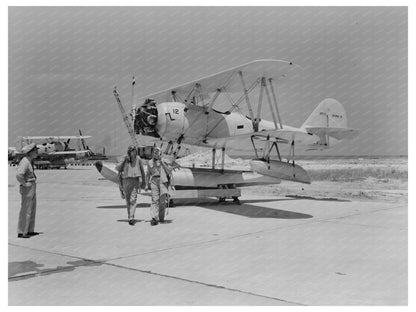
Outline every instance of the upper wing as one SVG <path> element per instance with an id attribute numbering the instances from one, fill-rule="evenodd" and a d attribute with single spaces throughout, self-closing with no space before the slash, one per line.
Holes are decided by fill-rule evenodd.
<path id="1" fill-rule="evenodd" d="M 241 71 L 247 88 L 259 78 L 264 77 L 272 79 L 276 81 L 286 77 L 296 68 L 300 68 L 300 66 L 288 61 L 276 60 L 271 60 L 258 60 L 247 63 L 194 81 L 171 88 L 151 94 L 138 100 L 142 102 L 147 98 L 154 98 L 157 103 L 173 101 L 173 94 L 185 103 L 190 94 L 195 91 L 198 96 L 201 96 L 205 99 L 210 98 L 213 93 L 220 89 L 223 92 L 243 92 L 241 80 L 238 76 Z"/>
<path id="2" fill-rule="evenodd" d="M 72 139 L 84 139 L 91 138 L 91 136 L 24 136 L 26 137 L 22 137 L 22 139 L 27 140 L 47 140 L 56 141 Z"/>

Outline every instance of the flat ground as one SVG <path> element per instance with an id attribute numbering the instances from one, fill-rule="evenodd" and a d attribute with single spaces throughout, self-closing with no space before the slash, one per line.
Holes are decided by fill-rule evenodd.
<path id="1" fill-rule="evenodd" d="M 353 183 L 352 196 L 342 196 L 349 185 L 321 181 L 308 186 L 291 183 L 243 190 L 242 205 L 220 205 L 212 199 L 196 202 L 178 202 L 177 206 L 169 209 L 166 223 L 152 228 L 149 224 L 149 196 L 140 196 L 140 204 L 136 213 L 137 223 L 130 227 L 126 221 L 126 210 L 117 187 L 110 182 L 102 180 L 94 167 L 73 167 L 67 170 L 38 171 L 38 206 L 36 228 L 40 235 L 27 239 L 18 239 L 15 234 L 20 203 L 14 167 L 9 168 L 9 305 L 407 305 L 407 292 L 408 265 L 407 250 L 407 185 L 383 187 L 393 196 L 353 196 L 355 191 L 365 191 L 359 184 Z M 371 186 L 371 190 L 379 190 L 384 184 Z"/>

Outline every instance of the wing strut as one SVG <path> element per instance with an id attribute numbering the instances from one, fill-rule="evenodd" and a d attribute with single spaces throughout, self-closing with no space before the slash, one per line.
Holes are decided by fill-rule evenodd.
<path id="1" fill-rule="evenodd" d="M 221 157 L 221 171 L 224 172 L 225 158 L 225 147 L 222 147 L 221 152 L 222 152 Z M 215 169 L 216 159 L 216 148 L 213 148 L 212 151 L 212 169 Z"/>
<path id="2" fill-rule="evenodd" d="M 261 112 L 263 96 L 264 89 L 265 85 L 263 84 L 264 80 L 264 77 L 262 77 L 261 80 L 261 84 L 259 98 L 258 108 L 257 112 L 257 116 L 254 122 L 254 131 L 257 132 L 258 132 L 259 129 L 258 128 L 260 121 L 261 116 Z"/>
<path id="3" fill-rule="evenodd" d="M 233 100 L 230 95 L 226 92 L 224 93 L 223 93 L 231 104 L 231 108 L 228 110 L 232 111 L 243 101 L 245 97 L 245 92 L 235 103 Z M 247 97 L 250 92 L 254 90 L 255 87 L 259 84 L 260 80 L 261 79 L 256 79 L 252 84 L 247 91 Z M 208 132 L 208 128 L 206 132 L 206 134 L 203 140 L 200 141 L 202 141 L 206 139 L 209 135 L 221 122 L 221 120 L 219 120 Z M 258 129 L 258 122 L 256 128 L 256 119 L 252 116 L 252 121 L 253 129 L 257 129 L 256 132 Z"/>
<path id="4" fill-rule="evenodd" d="M 283 129 L 283 128 L 279 112 L 278 107 L 278 106 L 275 93 L 274 90 L 272 82 L 272 78 L 269 78 L 269 81 L 270 87 L 274 102 L 277 113 L 277 115 L 279 123 L 281 129 Z"/>
<path id="5" fill-rule="evenodd" d="M 256 158 L 259 159 L 267 161 L 269 164 L 270 160 L 270 154 L 275 146 L 276 150 L 279 161 L 283 161 L 278 147 L 278 141 L 274 141 L 272 142 L 269 135 L 266 137 L 262 136 L 252 135 L 251 140 L 255 154 L 256 154 Z M 259 148 L 259 150 L 263 149 L 263 155 L 260 159 L 258 149 L 254 141 L 256 139 L 262 141 L 266 142 L 265 143 L 263 148 Z M 293 156 L 294 154 L 294 141 L 292 141 L 292 144 L 290 153 L 293 153 Z M 293 152 L 292 151 L 293 148 Z"/>
<path id="6" fill-rule="evenodd" d="M 295 143 L 293 138 L 292 141 L 289 154 L 287 162 L 289 163 L 291 157 L 293 158 L 292 163 L 293 166 L 295 166 Z"/>
<path id="7" fill-rule="evenodd" d="M 187 96 L 184 101 L 186 103 L 192 98 L 199 87 L 200 86 L 199 83 L 196 83 L 191 91 Z"/>
<path id="8" fill-rule="evenodd" d="M 269 154 L 271 151 L 271 150 L 273 147 L 274 146 L 276 147 L 276 151 L 279 159 L 279 161 L 283 161 L 282 160 L 279 150 L 277 143 L 278 142 L 274 142 L 271 148 Z"/>
<path id="9" fill-rule="evenodd" d="M 256 155 L 257 160 L 259 157 L 257 151 L 257 149 L 255 145 L 254 140 L 255 136 L 253 134 L 250 138 L 253 146 L 254 151 Z"/>
<path id="10" fill-rule="evenodd" d="M 222 87 L 217 88 L 216 91 L 216 92 L 212 100 L 209 104 L 208 108 L 206 110 L 205 114 L 208 114 L 211 110 L 217 98 L 222 91 L 227 89 L 227 88 L 234 78 L 235 74 L 235 72 L 233 72 L 228 78 Z"/>
<path id="11" fill-rule="evenodd" d="M 239 76 L 240 76 L 243 87 L 245 99 L 247 104 L 251 119 L 254 120 L 254 116 L 253 112 L 249 98 L 248 94 L 248 90 L 247 90 L 243 76 L 242 71 L 239 71 Z"/>
<path id="12" fill-rule="evenodd" d="M 221 90 L 222 89 L 218 88 L 215 93 L 212 100 L 209 104 L 208 108 L 206 109 L 205 114 L 209 114 L 214 104 L 218 97 L 221 92 Z"/>
<path id="13" fill-rule="evenodd" d="M 178 156 L 180 152 L 181 148 L 181 143 L 184 137 L 183 133 L 178 139 L 176 143 L 176 147 L 173 151 L 173 160 L 177 160 L 176 159 Z"/>
<path id="14" fill-rule="evenodd" d="M 271 151 L 270 144 L 270 137 L 268 134 L 265 142 L 265 145 L 263 149 L 263 159 L 266 159 L 269 163 L 270 156 L 269 158 L 270 149 Z"/>
<path id="15" fill-rule="evenodd" d="M 222 152 L 221 167 L 221 171 L 224 172 L 224 168 L 225 154 L 225 147 L 222 147 Z"/>
<path id="16" fill-rule="evenodd" d="M 268 101 L 269 105 L 272 115 L 273 120 L 275 127 L 275 129 L 278 129 L 275 113 L 273 107 L 270 96 L 266 83 L 266 79 L 264 78 L 262 78 L 262 84 L 264 84 L 264 87 L 265 91 Z"/>
<path id="17" fill-rule="evenodd" d="M 235 103 L 233 100 L 230 95 L 226 92 L 224 93 L 223 93 L 227 98 L 231 105 L 230 111 L 233 111 L 240 103 L 244 98 L 244 93 Z M 206 134 L 204 138 L 204 140 L 208 137 L 215 128 L 220 124 L 222 120 L 220 118 L 219 120 L 212 128 L 208 130 L 208 124 L 207 122 L 207 127 Z M 256 80 L 250 87 L 247 91 L 249 93 L 256 87 L 259 82 L 259 80 Z M 254 127 L 254 119 L 252 120 L 253 124 L 253 129 Z"/>

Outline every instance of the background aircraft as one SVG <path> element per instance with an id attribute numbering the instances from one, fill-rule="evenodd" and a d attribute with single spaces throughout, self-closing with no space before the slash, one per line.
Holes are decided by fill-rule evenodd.
<path id="1" fill-rule="evenodd" d="M 38 156 L 34 161 L 35 167 L 39 169 L 67 168 L 67 161 L 65 160 L 72 159 L 81 158 L 91 154 L 92 152 L 87 148 L 77 150 L 69 146 L 70 140 L 80 140 L 85 147 L 84 139 L 91 138 L 91 136 L 31 136 L 19 137 L 18 139 L 20 147 L 13 155 L 12 164 L 18 164 L 20 160 L 24 155 L 21 153 L 21 149 L 26 145 L 35 142 L 38 149 Z"/>

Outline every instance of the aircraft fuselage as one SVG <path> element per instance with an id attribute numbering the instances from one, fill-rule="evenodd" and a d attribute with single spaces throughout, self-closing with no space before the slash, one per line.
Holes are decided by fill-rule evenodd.
<path id="1" fill-rule="evenodd" d="M 148 135 L 160 138 L 166 141 L 177 142 L 180 138 L 182 143 L 207 147 L 218 148 L 222 148 L 226 146 L 229 138 L 246 135 L 254 132 L 253 123 L 251 119 L 239 113 L 233 112 L 220 112 L 212 109 L 208 114 L 204 107 L 194 105 L 188 106 L 179 102 L 166 102 L 158 104 L 152 108 L 154 114 L 150 114 L 141 108 L 136 116 L 135 129 L 136 134 Z M 276 128 L 274 122 L 266 120 L 260 120 L 258 127 L 259 132 L 266 130 L 272 130 Z M 237 149 L 244 150 L 252 150 L 252 145 L 243 144 L 237 147 Z M 295 129 L 299 132 L 301 129 L 290 127 L 283 124 L 283 129 Z M 236 149 L 236 145 L 232 147 Z"/>

